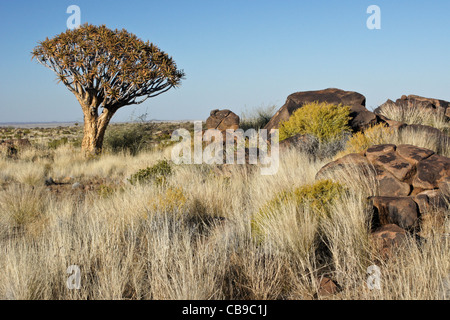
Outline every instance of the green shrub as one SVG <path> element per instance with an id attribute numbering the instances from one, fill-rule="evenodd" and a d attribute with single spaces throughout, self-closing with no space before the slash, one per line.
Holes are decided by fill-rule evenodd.
<path id="1" fill-rule="evenodd" d="M 328 180 L 320 180 L 312 184 L 302 186 L 293 190 L 280 192 L 274 198 L 270 200 L 263 206 L 261 208 L 251 221 L 252 233 L 257 237 L 263 236 L 262 227 L 272 219 L 276 219 L 281 209 L 289 203 L 293 203 L 298 207 L 309 208 L 313 213 L 318 215 L 321 218 L 329 216 L 332 203 L 340 197 L 346 190 L 344 186 L 339 183 Z"/>
<path id="2" fill-rule="evenodd" d="M 99 187 L 99 189 L 97 191 L 98 195 L 103 198 L 107 198 L 111 196 L 115 193 L 116 189 L 110 185 L 105 184 L 101 184 Z"/>
<path id="3" fill-rule="evenodd" d="M 82 144 L 82 138 L 78 137 L 72 140 L 72 146 L 76 148 L 80 148 Z"/>
<path id="4" fill-rule="evenodd" d="M 106 133 L 104 143 L 105 147 L 115 153 L 119 152 L 126 151 L 130 152 L 130 154 L 135 155 L 145 148 L 145 147 L 151 139 L 152 133 L 154 129 L 154 124 L 147 122 L 143 123 L 134 123 L 122 125 L 114 125 L 110 127 Z"/>
<path id="5" fill-rule="evenodd" d="M 187 203 L 188 200 L 183 192 L 182 188 L 178 187 L 169 187 L 161 193 L 152 198 L 149 203 L 149 208 L 154 212 L 165 212 L 173 214 L 180 216 L 180 213 Z"/>
<path id="6" fill-rule="evenodd" d="M 345 149 L 337 154 L 336 158 L 339 158 L 351 153 L 359 153 L 364 151 L 371 146 L 381 144 L 390 143 L 395 132 L 390 128 L 383 124 L 378 124 L 369 128 L 363 132 L 357 132 L 347 141 Z"/>
<path id="7" fill-rule="evenodd" d="M 171 164 L 166 160 L 161 160 L 151 167 L 149 167 L 140 170 L 131 176 L 128 180 L 132 185 L 138 184 L 154 182 L 158 185 L 160 185 L 166 182 L 166 180 L 173 172 Z"/>
<path id="8" fill-rule="evenodd" d="M 57 149 L 59 147 L 68 143 L 68 139 L 67 137 L 63 137 L 63 138 L 53 140 L 49 142 L 48 143 L 48 147 L 51 149 Z"/>
<path id="9" fill-rule="evenodd" d="M 280 141 L 299 134 L 310 134 L 317 137 L 321 143 L 335 140 L 341 138 L 345 132 L 350 132 L 351 130 L 348 124 L 350 117 L 350 106 L 335 105 L 324 103 L 313 102 L 305 105 L 294 112 L 287 121 L 280 123 L 279 132 Z"/>
<path id="10" fill-rule="evenodd" d="M 245 131 L 249 129 L 253 129 L 257 130 L 263 128 L 271 119 L 274 114 L 276 107 L 274 104 L 273 106 L 269 106 L 265 107 L 265 106 L 255 108 L 248 112 L 242 112 L 240 119 L 240 128 Z"/>

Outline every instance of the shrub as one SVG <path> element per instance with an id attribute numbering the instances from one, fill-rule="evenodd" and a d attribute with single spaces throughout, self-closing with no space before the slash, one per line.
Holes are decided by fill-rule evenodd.
<path id="1" fill-rule="evenodd" d="M 141 123 L 134 123 L 123 125 L 119 125 L 111 126 L 107 132 L 105 138 L 105 147 L 115 153 L 119 152 L 126 151 L 130 152 L 130 154 L 135 155 L 145 148 L 148 142 L 151 138 L 152 133 L 154 129 L 154 125 L 149 122 L 143 122 Z"/>
<path id="2" fill-rule="evenodd" d="M 337 154 L 338 158 L 351 153 L 359 153 L 364 151 L 368 148 L 373 145 L 383 144 L 392 142 L 392 140 L 394 133 L 393 129 L 388 127 L 383 124 L 378 124 L 362 132 L 358 132 L 353 135 L 347 142 L 345 150 Z"/>
<path id="3" fill-rule="evenodd" d="M 153 182 L 159 185 L 165 183 L 167 178 L 172 174 L 172 167 L 170 163 L 166 160 L 161 160 L 151 167 L 149 167 L 140 170 L 131 176 L 128 180 L 132 185 Z"/>
<path id="4" fill-rule="evenodd" d="M 80 148 L 82 144 L 82 138 L 78 138 L 80 137 L 73 139 L 72 142 L 72 146 L 76 148 Z"/>
<path id="5" fill-rule="evenodd" d="M 298 207 L 304 207 L 309 209 L 320 218 L 329 216 L 330 212 L 331 204 L 343 194 L 346 189 L 340 183 L 329 180 L 319 180 L 313 184 L 305 185 L 290 191 L 284 191 L 277 194 L 274 198 L 270 200 L 263 206 L 252 220 L 251 225 L 253 234 L 259 237 L 263 234 L 262 227 L 264 225 L 272 219 L 276 219 L 282 207 L 289 203 L 293 203 Z"/>
<path id="6" fill-rule="evenodd" d="M 273 105 L 265 107 L 264 106 L 255 108 L 249 112 L 242 112 L 240 119 L 240 128 L 245 131 L 248 129 L 253 129 L 257 130 L 262 128 L 269 122 L 273 115 L 277 106 Z"/>
<path id="7" fill-rule="evenodd" d="M 181 210 L 187 203 L 187 199 L 183 192 L 183 190 L 179 187 L 169 187 L 163 192 L 150 201 L 150 208 L 154 211 L 161 211 L 169 213 L 174 213 L 175 215 L 179 215 Z"/>
<path id="8" fill-rule="evenodd" d="M 113 195 L 115 192 L 116 191 L 115 188 L 109 185 L 105 184 L 101 184 L 99 187 L 99 189 L 97 191 L 98 195 L 103 198 L 107 198 Z"/>
<path id="9" fill-rule="evenodd" d="M 4 159 L 13 158 L 17 158 L 18 152 L 18 151 L 14 146 L 10 145 L 0 145 L 0 158 L 6 158 Z"/>
<path id="10" fill-rule="evenodd" d="M 332 159 L 335 155 L 344 150 L 345 150 L 347 142 L 351 136 L 351 133 L 345 132 L 340 139 L 336 139 L 331 141 L 322 142 L 315 136 L 307 134 L 305 139 L 300 143 L 293 146 L 296 149 L 301 152 L 306 154 L 313 161 L 321 161 L 325 159 Z"/>
<path id="11" fill-rule="evenodd" d="M 48 143 L 48 147 L 51 149 L 56 149 L 61 146 L 67 144 L 68 140 L 67 136 L 62 138 L 53 140 L 49 142 Z"/>
<path id="12" fill-rule="evenodd" d="M 352 131 L 348 124 L 350 117 L 350 106 L 335 105 L 315 102 L 314 103 L 305 104 L 305 105 L 294 112 L 287 121 L 281 123 L 279 129 L 280 141 L 298 134 L 310 134 L 316 136 L 321 143 L 338 139 L 346 132 Z"/>
<path id="13" fill-rule="evenodd" d="M 46 206 L 47 194 L 44 189 L 31 187 L 23 185 L 11 186 L 0 195 L 0 209 L 2 212 L 2 218 L 6 218 L 6 222 L 13 227 L 20 228 L 28 226 L 44 218 L 46 210 Z"/>

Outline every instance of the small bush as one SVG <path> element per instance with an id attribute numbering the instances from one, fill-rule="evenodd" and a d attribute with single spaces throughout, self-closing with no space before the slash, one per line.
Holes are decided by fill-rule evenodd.
<path id="1" fill-rule="evenodd" d="M 18 152 L 18 151 L 14 146 L 10 145 L 0 145 L 0 158 L 8 159 L 13 158 L 13 159 L 17 158 Z"/>
<path id="2" fill-rule="evenodd" d="M 105 184 L 101 184 L 97 192 L 100 197 L 105 198 L 111 197 L 115 192 L 116 190 L 115 188 L 109 185 Z"/>
<path id="3" fill-rule="evenodd" d="M 278 213 L 283 206 L 290 202 L 294 202 L 297 207 L 308 207 L 312 212 L 320 217 L 327 217 L 330 213 L 331 204 L 345 192 L 344 186 L 339 183 L 328 180 L 320 180 L 312 184 L 302 186 L 291 191 L 284 191 L 277 194 L 274 198 L 270 200 L 263 206 L 252 220 L 251 224 L 253 233 L 259 238 L 262 234 L 262 226 L 272 219 L 276 219 Z"/>
<path id="4" fill-rule="evenodd" d="M 289 120 L 281 123 L 279 129 L 280 141 L 298 134 L 310 134 L 316 136 L 321 143 L 338 139 L 346 132 L 352 131 L 348 124 L 350 118 L 350 107 L 339 105 L 339 106 L 326 103 L 313 102 L 305 105 L 297 110 L 290 116 Z"/>
<path id="5" fill-rule="evenodd" d="M 249 129 L 253 129 L 257 130 L 263 128 L 271 119 L 274 114 L 276 107 L 274 104 L 273 106 L 269 106 L 265 107 L 264 106 L 256 108 L 248 112 L 242 112 L 240 119 L 240 128 L 245 131 Z"/>
<path id="6" fill-rule="evenodd" d="M 173 172 L 171 164 L 166 160 L 162 160 L 153 166 L 145 168 L 140 170 L 131 176 L 128 180 L 132 185 L 146 183 L 155 182 L 158 186 L 166 182 L 166 180 Z"/>
<path id="7" fill-rule="evenodd" d="M 394 133 L 393 129 L 388 127 L 383 124 L 378 124 L 362 132 L 358 132 L 353 135 L 347 142 L 345 150 L 339 153 L 338 153 L 337 157 L 341 157 L 348 154 L 353 153 L 359 153 L 364 151 L 371 146 L 374 145 L 389 143 L 392 141 Z"/>
<path id="8" fill-rule="evenodd" d="M 22 185 L 23 186 L 10 186 L 7 190 L 0 194 L 0 209 L 2 212 L 2 218 L 6 218 L 6 223 L 13 227 L 22 228 L 41 220 L 45 216 L 47 195 L 44 189 L 31 187 Z"/>
<path id="9" fill-rule="evenodd" d="M 130 154 L 135 155 L 144 149 L 148 142 L 151 138 L 154 127 L 153 123 L 145 122 L 140 123 L 134 123 L 123 125 L 119 125 L 111 126 L 106 133 L 105 138 L 104 144 L 106 149 L 108 149 L 114 153 L 125 151 L 128 151 Z"/>
<path id="10" fill-rule="evenodd" d="M 80 137 L 73 139 L 72 142 L 72 146 L 76 148 L 80 148 L 82 144 L 82 138 L 78 138 Z"/>
<path id="11" fill-rule="evenodd" d="M 351 137 L 351 133 L 347 132 L 343 134 L 341 138 L 330 141 L 323 142 L 321 143 L 318 138 L 312 135 L 307 135 L 307 139 L 298 144 L 293 146 L 294 148 L 303 153 L 307 154 L 311 161 L 321 161 L 325 159 L 331 159 L 346 148 L 346 144 L 350 137 Z"/>
<path id="12" fill-rule="evenodd" d="M 57 149 L 59 147 L 68 143 L 68 139 L 67 137 L 63 137 L 63 138 L 53 140 L 49 142 L 48 143 L 48 147 L 51 149 Z"/>
<path id="13" fill-rule="evenodd" d="M 181 210 L 187 204 L 187 199 L 183 192 L 183 190 L 179 187 L 169 187 L 162 193 L 158 195 L 150 201 L 150 207 L 152 211 L 160 211 L 170 213 L 174 213 L 175 215 L 179 215 Z"/>

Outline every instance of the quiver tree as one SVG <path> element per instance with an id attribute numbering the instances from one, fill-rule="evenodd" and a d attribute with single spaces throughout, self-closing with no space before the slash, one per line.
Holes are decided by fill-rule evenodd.
<path id="1" fill-rule="evenodd" d="M 41 42 L 32 52 L 33 58 L 56 73 L 58 80 L 64 84 L 76 97 L 82 108 L 84 115 L 84 134 L 82 144 L 82 149 L 86 156 L 95 155 L 101 153 L 105 131 L 112 117 L 119 108 L 127 105 L 138 104 L 180 85 L 184 75 L 183 71 L 178 70 L 176 65 L 172 58 L 151 43 L 143 41 L 125 30 L 110 30 L 103 25 L 98 27 L 86 24 L 76 29 L 69 30 L 54 37 Z"/>

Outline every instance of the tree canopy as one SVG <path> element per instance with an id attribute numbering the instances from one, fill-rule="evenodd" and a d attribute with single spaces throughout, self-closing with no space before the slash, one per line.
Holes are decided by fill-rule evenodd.
<path id="1" fill-rule="evenodd" d="M 76 29 L 69 30 L 54 37 L 41 42 L 32 52 L 32 56 L 42 64 L 51 69 L 58 75 L 58 79 L 67 86 L 70 91 L 93 107 L 118 107 L 131 104 L 137 104 L 179 85 L 184 75 L 183 71 L 179 70 L 172 58 L 148 41 L 144 42 L 135 35 L 125 30 L 110 30 L 105 25 L 97 26 L 86 24 Z"/>

